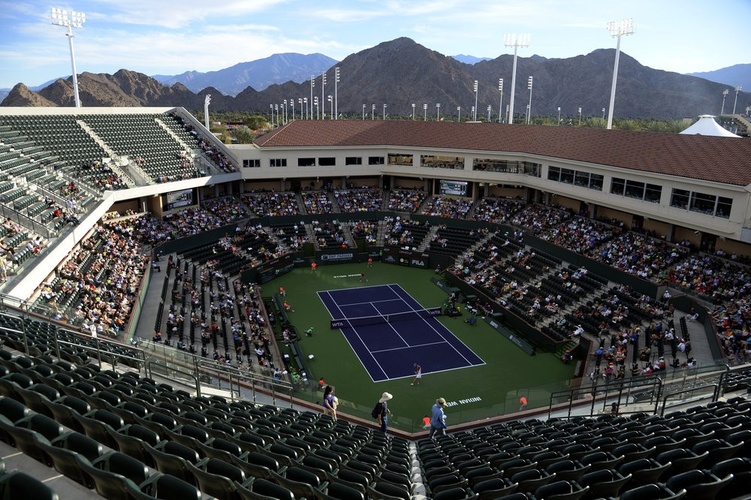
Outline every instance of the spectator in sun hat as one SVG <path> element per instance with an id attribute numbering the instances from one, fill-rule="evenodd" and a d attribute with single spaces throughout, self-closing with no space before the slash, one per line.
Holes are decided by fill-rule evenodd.
<path id="1" fill-rule="evenodd" d="M 389 392 L 384 392 L 379 400 L 377 405 L 378 411 L 378 419 L 380 426 L 380 430 L 385 434 L 388 428 L 388 416 L 391 412 L 388 408 L 388 402 L 394 397 Z"/>

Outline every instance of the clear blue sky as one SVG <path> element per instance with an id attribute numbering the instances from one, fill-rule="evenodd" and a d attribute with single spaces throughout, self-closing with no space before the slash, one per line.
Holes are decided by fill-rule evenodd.
<path id="1" fill-rule="evenodd" d="M 87 20 L 83 28 L 74 30 L 77 70 L 110 74 L 124 68 L 148 74 L 176 74 L 189 70 L 210 71 L 284 52 L 321 53 L 339 60 L 355 52 L 404 36 L 446 55 L 464 54 L 494 58 L 514 50 L 504 47 L 504 34 L 525 33 L 532 35 L 529 48 L 518 50 L 523 58 L 536 54 L 550 58 L 565 58 L 588 53 L 599 48 L 615 48 L 615 41 L 606 29 L 607 22 L 632 17 L 636 27 L 634 35 L 622 38 L 622 51 L 649 67 L 682 73 L 713 70 L 751 61 L 751 0 L 474 0 L 247 0 L 161 0 L 47 1 L 1 0 L 0 5 L 0 88 L 9 88 L 21 81 L 31 87 L 71 73 L 66 28 L 50 25 L 50 11 L 53 6 L 86 13 Z"/>

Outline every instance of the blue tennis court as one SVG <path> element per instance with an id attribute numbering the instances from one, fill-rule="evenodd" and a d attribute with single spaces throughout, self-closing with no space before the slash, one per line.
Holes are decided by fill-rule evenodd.
<path id="1" fill-rule="evenodd" d="M 319 291 L 318 295 L 332 317 L 332 328 L 340 329 L 374 382 L 413 376 L 413 363 L 420 363 L 424 374 L 482 365 L 484 361 L 442 324 L 435 316 L 437 309 L 426 309 L 397 284 L 390 284 L 337 290 Z"/>

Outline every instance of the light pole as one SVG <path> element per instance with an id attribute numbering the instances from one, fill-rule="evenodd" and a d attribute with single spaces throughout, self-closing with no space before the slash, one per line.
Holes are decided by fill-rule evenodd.
<path id="1" fill-rule="evenodd" d="M 457 109 L 458 122 L 461 122 L 461 106 L 458 106 Z"/>
<path id="2" fill-rule="evenodd" d="M 365 110 L 366 106 L 363 102 L 362 107 L 362 119 L 364 122 L 365 118 Z"/>
<path id="3" fill-rule="evenodd" d="M 606 108 L 603 107 L 602 110 L 602 118 L 605 119 L 605 116 Z"/>
<path id="4" fill-rule="evenodd" d="M 286 124 L 287 120 L 287 101 L 285 98 L 283 101 L 283 124 Z"/>
<path id="5" fill-rule="evenodd" d="M 491 105 L 488 105 L 487 109 L 488 115 L 488 117 L 487 120 L 489 124 L 491 120 L 491 112 L 492 108 Z"/>
<path id="6" fill-rule="evenodd" d="M 440 103 L 438 103 L 436 104 L 437 114 L 437 120 L 435 121 L 440 121 Z"/>
<path id="7" fill-rule="evenodd" d="M 579 127 L 581 125 L 582 113 L 582 108 L 580 107 L 578 107 L 579 123 L 578 122 Z"/>
<path id="8" fill-rule="evenodd" d="M 340 72 L 339 67 L 335 67 L 335 81 L 334 104 L 334 119 L 338 119 L 338 84 L 340 80 Z"/>
<path id="9" fill-rule="evenodd" d="M 387 105 L 385 102 L 383 105 L 382 119 L 385 120 L 386 116 L 386 111 Z"/>
<path id="10" fill-rule="evenodd" d="M 609 22 L 606 27 L 613 37 L 617 37 L 617 43 L 611 91 L 608 116 L 607 129 L 611 129 L 612 125 L 614 106 L 620 51 L 621 37 L 625 35 L 630 35 L 634 33 L 634 27 L 633 20 L 629 18 L 616 22 Z"/>
<path id="11" fill-rule="evenodd" d="M 416 107 L 415 103 L 413 103 L 411 104 L 412 110 L 412 119 L 414 122 L 415 116 L 415 107 Z"/>
<path id="12" fill-rule="evenodd" d="M 317 118 L 318 120 L 321 115 L 319 105 L 319 101 L 318 96 L 314 96 L 314 103 L 316 111 L 316 120 Z M 325 104 L 324 106 L 322 101 L 320 104 L 322 104 L 324 116 L 325 114 Z"/>
<path id="13" fill-rule="evenodd" d="M 720 116 L 724 115 L 724 110 L 725 102 L 726 98 L 729 93 L 729 89 L 725 89 L 722 94 L 723 95 L 722 106 Z"/>
<path id="14" fill-rule="evenodd" d="M 529 76 L 528 79 L 529 100 L 528 109 L 527 124 L 529 124 L 531 120 L 531 112 L 532 100 L 533 80 L 533 76 Z"/>
<path id="15" fill-rule="evenodd" d="M 273 113 L 274 107 L 273 109 L 273 104 L 270 104 L 270 125 L 273 126 L 274 117 Z"/>
<path id="16" fill-rule="evenodd" d="M 309 105 L 308 99 L 306 96 L 304 99 L 303 97 L 304 108 L 305 106 L 306 119 L 311 119 L 312 117 L 312 108 L 311 110 L 312 103 L 312 99 Z"/>
<path id="17" fill-rule="evenodd" d="M 517 56 L 518 47 L 529 47 L 530 35 L 528 34 L 519 35 L 515 34 L 507 34 L 505 37 L 505 47 L 514 47 L 514 55 L 512 71 L 512 75 L 510 104 L 508 120 L 509 125 L 513 123 L 514 105 L 516 82 Z"/>
<path id="18" fill-rule="evenodd" d="M 325 93 L 326 77 L 326 73 L 325 70 L 322 74 L 321 95 L 321 99 L 320 99 L 322 110 L 321 119 L 325 121 Z"/>
<path id="19" fill-rule="evenodd" d="M 500 92 L 499 113 L 499 117 L 498 122 L 502 124 L 503 110 L 503 78 L 500 78 L 499 81 L 498 88 Z"/>
<path id="20" fill-rule="evenodd" d="M 375 105 L 373 102 L 371 110 L 371 120 L 374 120 L 375 110 Z"/>
<path id="21" fill-rule="evenodd" d="M 311 110 L 310 117 L 312 120 L 312 106 L 314 101 L 313 96 L 313 90 L 315 86 L 315 76 L 311 74 L 310 93 L 310 102 Z M 307 109 L 307 104 L 306 106 L 306 111 Z"/>
<path id="22" fill-rule="evenodd" d="M 327 98 L 327 99 L 330 104 L 330 119 L 334 120 L 334 103 L 332 95 L 328 95 Z"/>
<path id="23" fill-rule="evenodd" d="M 211 96 L 212 95 L 208 94 L 205 96 L 204 103 L 204 109 L 205 127 L 208 131 L 209 129 L 209 105 L 211 100 Z"/>
<path id="24" fill-rule="evenodd" d="M 75 61 L 74 47 L 73 42 L 73 28 L 81 28 L 86 20 L 86 14 L 79 12 L 71 11 L 69 18 L 67 10 L 57 8 L 53 8 L 51 12 L 51 24 L 65 27 L 69 30 L 66 34 L 69 41 L 72 71 L 72 78 L 75 102 L 75 107 L 80 108 L 81 106 Z"/>
<path id="25" fill-rule="evenodd" d="M 751 113 L 751 106 L 747 106 L 746 109 L 746 113 L 748 117 Z"/>
<path id="26" fill-rule="evenodd" d="M 280 124 L 279 110 L 279 106 L 278 103 L 275 103 L 274 105 L 274 109 L 276 116 L 276 125 L 279 126 Z"/>
<path id="27" fill-rule="evenodd" d="M 292 114 L 292 121 L 296 120 L 295 119 L 295 107 L 294 109 L 295 100 L 293 97 L 291 100 L 290 98 L 290 103 Z"/>
<path id="28" fill-rule="evenodd" d="M 558 124 L 560 127 L 561 121 L 561 107 L 559 106 L 557 107 L 558 115 Z"/>
<path id="29" fill-rule="evenodd" d="M 427 117 L 427 107 L 428 107 L 427 103 L 425 103 L 423 104 L 424 116 L 424 121 L 426 121 Z"/>
<path id="30" fill-rule="evenodd" d="M 475 96 L 475 102 L 473 116 L 473 121 L 477 121 L 476 113 L 478 101 L 478 81 L 474 79 L 474 83 L 473 87 Z"/>
<path id="31" fill-rule="evenodd" d="M 735 98 L 733 108 L 733 113 L 731 114 L 735 115 L 738 96 L 739 92 L 743 89 L 742 88 L 741 86 L 737 86 L 735 89 Z"/>

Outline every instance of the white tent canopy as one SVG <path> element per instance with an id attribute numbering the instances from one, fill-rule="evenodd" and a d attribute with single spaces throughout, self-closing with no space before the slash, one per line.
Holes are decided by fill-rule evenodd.
<path id="1" fill-rule="evenodd" d="M 725 137 L 741 137 L 725 129 L 716 122 L 713 115 L 700 115 L 698 121 L 693 124 L 689 127 L 681 132 L 679 134 L 694 135 L 714 136 Z"/>

